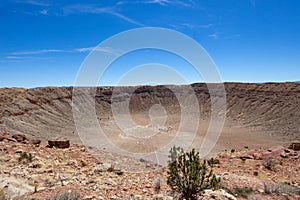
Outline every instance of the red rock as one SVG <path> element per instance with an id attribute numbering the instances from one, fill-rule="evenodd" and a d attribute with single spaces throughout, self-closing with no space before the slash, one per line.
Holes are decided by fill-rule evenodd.
<path id="1" fill-rule="evenodd" d="M 64 148 L 68 148 L 70 147 L 70 143 L 69 140 L 49 140 L 48 143 L 48 147 L 53 148 L 51 147 Z"/>
<path id="2" fill-rule="evenodd" d="M 283 152 L 279 155 L 283 158 L 288 158 L 288 153 L 284 152 Z"/>
<path id="3" fill-rule="evenodd" d="M 6 133 L 0 133 L 0 138 L 4 139 L 11 138 L 11 135 Z"/>
<path id="4" fill-rule="evenodd" d="M 23 142 L 27 140 L 26 136 L 22 134 L 13 134 L 12 137 L 13 138 L 17 140 L 19 142 Z"/>
<path id="5" fill-rule="evenodd" d="M 255 152 L 257 153 L 253 153 L 253 158 L 256 160 L 262 160 L 262 156 L 263 158 L 262 153 Z"/>
<path id="6" fill-rule="evenodd" d="M 288 148 L 294 150 L 295 151 L 299 151 L 300 149 L 300 142 L 298 141 L 293 141 Z"/>
<path id="7" fill-rule="evenodd" d="M 239 157 L 240 159 L 244 160 L 249 159 L 253 159 L 254 157 L 250 155 L 243 155 Z"/>
<path id="8" fill-rule="evenodd" d="M 19 142 L 15 139 L 10 137 L 6 137 L 6 138 L 3 139 L 5 140 L 15 142 Z"/>
<path id="9" fill-rule="evenodd" d="M 28 144 L 39 145 L 41 142 L 41 140 L 29 140 Z"/>

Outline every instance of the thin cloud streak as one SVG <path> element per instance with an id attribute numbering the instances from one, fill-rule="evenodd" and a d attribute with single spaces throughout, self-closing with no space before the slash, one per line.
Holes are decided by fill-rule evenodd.
<path id="1" fill-rule="evenodd" d="M 69 52 L 67 51 L 55 49 L 41 49 L 43 50 L 32 51 L 28 51 L 14 52 L 10 54 L 13 55 L 34 55 L 38 54 L 51 53 L 58 53 Z"/>
<path id="2" fill-rule="evenodd" d="M 178 0 L 149 0 L 151 1 L 147 1 L 144 3 L 154 4 L 158 4 L 162 6 L 181 5 L 179 6 L 190 7 L 194 4 L 194 2 L 190 0 L 187 2 L 182 1 Z"/>
<path id="3" fill-rule="evenodd" d="M 214 33 L 209 35 L 210 38 L 218 40 L 216 39 L 232 39 L 240 37 L 240 34 L 231 35 L 227 36 L 223 36 L 221 33 L 217 32 Z"/>
<path id="4" fill-rule="evenodd" d="M 47 57 L 42 57 L 37 55 L 39 55 L 53 53 L 86 53 L 94 51 L 100 52 L 104 53 L 118 56 L 122 55 L 122 51 L 108 47 L 100 47 L 96 46 L 98 47 L 91 47 L 75 48 L 70 50 L 54 49 L 45 49 L 33 51 L 29 51 L 13 52 L 9 55 L 0 60 L 0 63 L 12 63 L 29 61 L 42 60 L 48 60 L 53 58 Z"/>
<path id="5" fill-rule="evenodd" d="M 48 15 L 48 10 L 44 9 L 42 10 L 40 10 L 39 13 L 43 15 Z"/>
<path id="6" fill-rule="evenodd" d="M 23 13 L 33 15 L 39 14 L 42 15 L 51 15 L 60 16 L 60 15 L 64 16 L 72 14 L 82 13 L 97 14 L 109 14 L 114 16 L 124 21 L 140 26 L 145 26 L 145 25 L 129 17 L 122 14 L 116 10 L 117 7 L 122 5 L 124 3 L 120 2 L 117 2 L 114 6 L 110 7 L 101 7 L 96 5 L 88 4 L 71 4 L 63 6 L 58 6 L 58 12 L 52 13 L 54 12 L 49 12 L 49 9 L 41 9 L 34 12 L 30 11 L 23 12 Z M 29 0 L 21 1 L 19 0 L 15 2 L 18 3 L 24 3 L 37 6 L 43 6 L 45 7 L 52 6 L 51 4 L 40 2 L 42 1 L 33 0 Z"/>
<path id="7" fill-rule="evenodd" d="M 178 25 L 173 25 L 174 28 L 175 26 L 178 30 L 180 27 L 191 29 L 198 29 L 196 28 L 206 29 L 210 28 L 214 26 L 214 24 L 206 24 L 202 25 L 187 23 L 182 23 Z"/>
<path id="8" fill-rule="evenodd" d="M 110 54 L 117 55 L 121 55 L 122 53 L 121 51 L 108 47 L 88 47 L 84 48 L 80 48 L 74 49 L 74 52 L 87 52 L 96 51 Z"/>
<path id="9" fill-rule="evenodd" d="M 84 47 L 82 48 L 77 48 L 69 50 L 55 49 L 45 49 L 33 51 L 27 51 L 13 52 L 8 56 L 5 58 L 12 59 L 17 59 L 26 58 L 21 55 L 35 55 L 51 53 L 83 53 L 87 52 L 96 51 L 111 54 L 117 55 L 121 55 L 122 52 L 119 50 L 108 47 Z"/>
<path id="10" fill-rule="evenodd" d="M 113 12 L 109 13 L 117 17 L 133 24 L 141 26 L 145 26 L 145 25 L 132 19 L 128 17 L 126 17 L 126 16 L 116 12 Z"/>
<path id="11" fill-rule="evenodd" d="M 219 39 L 221 34 L 222 33 L 217 32 L 213 32 L 215 33 L 209 35 L 209 37 L 213 38 L 214 39 Z"/>
<path id="12" fill-rule="evenodd" d="M 66 15 L 71 14 L 77 13 L 81 13 L 100 14 L 109 14 L 119 18 L 130 23 L 140 26 L 144 26 L 145 25 L 128 17 L 116 11 L 115 8 L 111 7 L 101 7 L 93 6 L 85 4 L 78 4 L 76 5 L 71 5 L 64 7 L 64 12 Z"/>
<path id="13" fill-rule="evenodd" d="M 45 57 L 29 56 L 7 56 L 5 57 L 0 62 L 3 63 L 12 63 L 25 62 L 29 61 L 44 60 L 49 60 L 54 58 L 49 57 Z"/>
<path id="14" fill-rule="evenodd" d="M 20 2 L 29 4 L 37 6 L 47 6 L 45 7 L 50 6 L 51 6 L 51 4 L 42 2 L 41 1 L 31 0 L 26 0 L 24 1 L 25 0 L 21 1 Z"/>
<path id="15" fill-rule="evenodd" d="M 159 4 L 163 6 L 166 6 L 170 4 L 172 2 L 168 0 L 152 0 L 145 3 L 158 4 Z"/>

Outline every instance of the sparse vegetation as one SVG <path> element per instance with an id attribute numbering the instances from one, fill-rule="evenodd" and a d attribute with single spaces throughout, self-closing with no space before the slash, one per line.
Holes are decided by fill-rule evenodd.
<path id="1" fill-rule="evenodd" d="M 19 162 L 23 162 L 21 163 L 25 164 L 33 161 L 31 160 L 33 159 L 31 154 L 29 153 L 24 152 L 22 153 L 21 154 L 19 158 L 18 157 Z"/>
<path id="2" fill-rule="evenodd" d="M 246 198 L 251 194 L 253 193 L 253 189 L 249 187 L 236 187 L 238 188 L 234 188 L 231 192 L 231 193 L 240 197 Z"/>
<path id="3" fill-rule="evenodd" d="M 287 183 L 274 184 L 264 183 L 264 190 L 266 194 L 281 194 L 279 193 L 288 194 L 293 194 L 300 195 L 300 187 L 294 186 Z"/>
<path id="4" fill-rule="evenodd" d="M 56 196 L 55 196 L 53 200 L 79 200 L 81 199 L 80 195 L 77 191 L 73 190 L 70 192 L 63 192 L 63 193 Z"/>
<path id="5" fill-rule="evenodd" d="M 161 179 L 162 178 L 158 177 L 154 180 L 154 189 L 155 193 L 159 193 L 161 188 Z"/>
<path id="6" fill-rule="evenodd" d="M 263 165 L 263 166 L 269 170 L 274 171 L 275 170 L 274 167 L 276 163 L 276 161 L 272 158 L 274 157 L 268 157 L 264 160 Z"/>
<path id="7" fill-rule="evenodd" d="M 0 189 L 0 200 L 8 200 L 6 193 L 3 189 Z"/>
<path id="8" fill-rule="evenodd" d="M 193 149 L 188 152 L 184 152 L 182 148 L 174 146 L 170 151 L 168 166 L 168 172 L 167 183 L 173 190 L 182 194 L 185 199 L 195 199 L 197 194 L 205 189 L 214 188 L 217 186 L 220 181 L 213 172 L 212 167 L 213 169 L 213 161 L 207 162 L 205 159 L 202 163 L 200 160 L 199 153 Z"/>
<path id="9" fill-rule="evenodd" d="M 279 192 L 279 186 L 277 185 L 266 183 L 264 183 L 264 192 L 267 194 L 275 194 L 273 193 L 278 194 Z"/>

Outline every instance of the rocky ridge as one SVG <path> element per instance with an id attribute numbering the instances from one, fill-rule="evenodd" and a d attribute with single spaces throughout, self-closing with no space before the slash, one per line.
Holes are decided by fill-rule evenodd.
<path id="1" fill-rule="evenodd" d="M 261 84 L 239 83 L 224 83 L 225 87 L 227 100 L 226 123 L 230 126 L 240 126 L 245 128 L 254 129 L 257 133 L 267 135 L 279 136 L 284 140 L 290 141 L 295 139 L 299 139 L 300 109 L 300 83 L 269 83 Z M 63 136 L 69 138 L 74 142 L 79 142 L 74 124 L 72 112 L 72 98 L 73 88 L 64 88 L 47 87 L 35 89 L 5 88 L 0 89 L 0 127 L 15 133 L 21 132 L 36 139 L 45 140 L 55 136 Z M 112 120 L 111 103 L 111 97 L 114 91 L 114 101 L 121 101 L 126 97 L 130 96 L 130 111 L 132 115 L 144 116 L 147 121 L 149 108 L 156 103 L 160 103 L 165 109 L 169 116 L 174 116 L 173 121 L 180 120 L 180 109 L 178 100 L 172 90 L 180 91 L 184 91 L 184 86 L 138 86 L 136 87 L 124 87 L 114 88 L 110 87 L 88 88 L 79 88 L 84 92 L 95 92 L 96 111 L 99 119 L 103 121 Z M 200 115 L 203 120 L 209 119 L 210 115 L 210 95 L 206 84 L 202 83 L 196 83 L 191 85 L 198 99 L 200 110 Z M 172 122 L 174 127 L 178 126 L 178 123 Z"/>

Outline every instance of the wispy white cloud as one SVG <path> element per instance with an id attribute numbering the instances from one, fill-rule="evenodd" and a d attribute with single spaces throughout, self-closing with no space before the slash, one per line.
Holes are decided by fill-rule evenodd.
<path id="1" fill-rule="evenodd" d="M 163 6 L 166 6 L 170 4 L 172 2 L 168 0 L 152 0 L 145 3 L 148 3 L 159 4 Z"/>
<path id="2" fill-rule="evenodd" d="M 76 52 L 86 52 L 97 51 L 106 53 L 116 55 L 121 55 L 122 52 L 120 50 L 114 49 L 110 47 L 87 47 L 85 48 L 78 48 L 73 50 Z"/>
<path id="3" fill-rule="evenodd" d="M 213 24 L 205 24 L 201 25 L 192 23 L 179 23 L 175 24 L 169 24 L 170 27 L 176 29 L 176 30 L 180 30 L 191 29 L 191 30 L 198 29 L 208 29 L 213 27 L 215 25 Z"/>
<path id="4" fill-rule="evenodd" d="M 31 51 L 25 51 L 13 52 L 9 54 L 1 59 L 0 58 L 0 63 L 8 63 L 25 62 L 29 62 L 39 60 L 49 60 L 54 58 L 48 55 L 51 53 L 61 54 L 62 53 L 86 53 L 94 51 L 106 53 L 104 54 L 110 54 L 118 56 L 122 55 L 122 51 L 117 49 L 114 49 L 110 47 L 100 47 L 96 46 L 98 47 L 88 47 L 69 49 L 46 49 Z"/>
<path id="5" fill-rule="evenodd" d="M 91 5 L 85 4 L 77 4 L 75 5 L 68 5 L 63 8 L 64 12 L 67 16 L 68 14 L 81 13 L 90 13 L 94 14 L 101 13 L 108 13 L 113 11 L 114 10 L 110 7 L 99 7 Z"/>
<path id="6" fill-rule="evenodd" d="M 202 24 L 204 25 L 199 25 L 200 28 L 205 28 L 203 29 L 207 28 L 210 28 L 214 26 L 214 24 Z"/>
<path id="7" fill-rule="evenodd" d="M 1 63 L 12 63 L 25 62 L 39 60 L 47 60 L 52 59 L 51 57 L 47 57 L 35 56 L 31 55 L 29 56 L 25 55 L 27 56 L 19 55 L 21 56 L 7 56 L 0 60 Z"/>
<path id="8" fill-rule="evenodd" d="M 46 3 L 41 1 L 33 0 L 24 0 L 20 1 L 20 2 L 29 4 L 37 6 L 50 6 L 51 4 L 50 3 Z"/>
<path id="9" fill-rule="evenodd" d="M 220 33 L 218 32 L 214 32 L 214 33 L 209 35 L 209 37 L 210 37 L 214 39 L 219 39 L 220 37 Z"/>
<path id="10" fill-rule="evenodd" d="M 70 52 L 68 51 L 56 49 L 41 49 L 43 50 L 30 51 L 26 51 L 14 52 L 10 54 L 13 55 L 33 55 L 47 53 L 57 53 Z"/>
<path id="11" fill-rule="evenodd" d="M 179 25 L 189 29 L 193 29 L 197 26 L 195 24 L 187 23 L 183 23 Z"/>
<path id="12" fill-rule="evenodd" d="M 127 3 L 126 1 L 122 2 L 123 1 L 120 1 L 109 7 L 105 7 L 94 4 L 71 4 L 56 6 L 57 11 L 54 13 L 49 12 L 49 9 L 44 9 L 32 11 L 27 11 L 22 13 L 26 14 L 35 15 L 39 14 L 44 15 L 66 15 L 79 13 L 100 14 L 107 14 L 112 15 L 120 19 L 139 26 L 145 26 L 145 25 L 123 14 L 119 12 L 118 7 L 122 5 Z M 39 6 L 55 6 L 49 3 L 45 3 L 44 1 L 32 0 L 15 0 L 16 3 L 24 3 Z"/>
<path id="13" fill-rule="evenodd" d="M 119 55 L 122 53 L 120 50 L 114 49 L 110 47 L 100 47 L 96 46 L 98 47 L 88 47 L 69 49 L 64 50 L 62 49 L 46 49 L 31 51 L 26 51 L 14 52 L 10 53 L 10 55 L 5 58 L 10 59 L 22 59 L 26 58 L 23 56 L 31 55 L 35 55 L 51 53 L 82 53 L 86 52 L 97 51 L 106 53 L 110 54 Z M 27 58 L 29 58 L 28 56 Z"/>
<path id="14" fill-rule="evenodd" d="M 88 52 L 92 51 L 95 47 L 85 47 L 83 48 L 78 48 L 74 50 L 77 52 Z"/>
<path id="15" fill-rule="evenodd" d="M 100 14 L 109 14 L 119 18 L 130 23 L 141 26 L 143 26 L 145 25 L 128 17 L 116 11 L 115 7 L 100 7 L 91 5 L 83 4 L 79 4 L 75 5 L 69 5 L 63 8 L 66 15 L 76 13 L 81 13 Z"/>
<path id="16" fill-rule="evenodd" d="M 229 35 L 225 36 L 227 35 L 224 36 L 222 33 L 216 32 L 214 33 L 209 35 L 209 37 L 210 37 L 214 39 L 232 39 L 240 37 L 240 34 Z"/>
<path id="17" fill-rule="evenodd" d="M 24 59 L 24 57 L 16 56 L 7 56 L 4 58 L 9 59 Z"/>
<path id="18" fill-rule="evenodd" d="M 184 1 L 178 0 L 149 0 L 144 3 L 157 4 L 158 4 L 162 6 L 178 5 L 186 7 L 190 7 L 195 3 L 191 0 Z"/>
<path id="19" fill-rule="evenodd" d="M 128 17 L 117 12 L 114 11 L 109 13 L 117 17 L 133 24 L 140 26 L 145 26 L 145 25 Z"/>
<path id="20" fill-rule="evenodd" d="M 46 9 L 42 9 L 44 10 L 40 10 L 39 13 L 43 15 L 48 15 L 48 10 Z"/>

